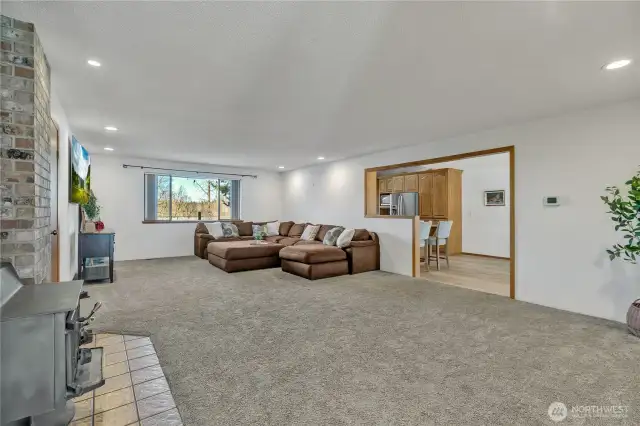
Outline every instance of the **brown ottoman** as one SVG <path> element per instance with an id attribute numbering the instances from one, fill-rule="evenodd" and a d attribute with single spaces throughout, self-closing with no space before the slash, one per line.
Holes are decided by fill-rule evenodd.
<path id="1" fill-rule="evenodd" d="M 283 248 L 280 252 L 281 263 L 283 271 L 297 275 L 312 280 L 337 276 L 346 275 L 349 273 L 346 253 L 338 247 L 319 244 L 312 245 L 296 245 Z"/>
<path id="2" fill-rule="evenodd" d="M 234 272 L 278 267 L 280 264 L 279 251 L 285 246 L 275 243 L 259 244 L 252 244 L 252 241 L 228 241 L 224 242 L 212 242 L 208 244 L 207 249 L 208 259 L 211 264 L 227 272 Z"/>

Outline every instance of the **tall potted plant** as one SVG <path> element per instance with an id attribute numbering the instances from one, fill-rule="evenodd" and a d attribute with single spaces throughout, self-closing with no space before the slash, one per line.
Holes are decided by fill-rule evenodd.
<path id="1" fill-rule="evenodd" d="M 606 187 L 608 195 L 600 197 L 609 208 L 609 213 L 615 225 L 615 230 L 623 233 L 624 244 L 617 243 L 610 249 L 606 250 L 611 261 L 618 258 L 630 263 L 637 264 L 637 258 L 640 254 L 640 170 L 632 178 L 625 183 L 625 191 L 623 192 L 616 186 Z M 640 338 L 640 299 L 636 299 L 631 305 L 627 314 L 627 323 L 629 331 L 636 336 Z"/>
<path id="2" fill-rule="evenodd" d="M 82 207 L 83 210 L 86 216 L 89 220 L 85 223 L 84 228 L 85 232 L 96 232 L 96 226 L 95 221 L 99 219 L 101 207 L 98 203 L 97 199 L 93 191 L 91 191 L 87 202 Z"/>

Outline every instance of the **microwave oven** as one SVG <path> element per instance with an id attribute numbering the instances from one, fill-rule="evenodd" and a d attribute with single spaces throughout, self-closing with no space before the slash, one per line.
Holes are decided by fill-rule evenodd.
<path id="1" fill-rule="evenodd" d="M 380 206 L 390 206 L 391 204 L 391 194 L 380 194 Z"/>

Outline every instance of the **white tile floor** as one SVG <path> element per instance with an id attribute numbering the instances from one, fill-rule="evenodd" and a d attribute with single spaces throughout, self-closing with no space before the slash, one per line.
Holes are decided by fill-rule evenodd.
<path id="1" fill-rule="evenodd" d="M 105 385 L 74 400 L 76 404 L 76 414 L 71 425 L 78 426 L 181 426 L 182 422 L 153 346 L 148 337 L 109 334 L 99 334 L 93 337 L 95 341 L 83 347 L 103 347 L 103 368 Z"/>

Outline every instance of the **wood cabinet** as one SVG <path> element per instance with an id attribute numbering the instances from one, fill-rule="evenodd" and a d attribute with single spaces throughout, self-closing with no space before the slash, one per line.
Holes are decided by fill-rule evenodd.
<path id="1" fill-rule="evenodd" d="M 380 193 L 384 193 L 388 192 L 386 186 L 386 179 L 379 179 L 378 182 L 378 188 L 379 188 L 378 192 Z"/>
<path id="2" fill-rule="evenodd" d="M 418 192 L 419 188 L 418 179 L 418 175 L 416 174 L 413 174 L 409 175 L 405 175 L 404 178 L 404 191 L 402 192 Z"/>
<path id="3" fill-rule="evenodd" d="M 418 174 L 419 187 L 419 191 L 420 216 L 421 220 L 431 220 L 435 225 L 439 221 L 453 221 L 449 242 L 449 254 L 458 254 L 462 252 L 462 170 L 448 168 L 442 169 L 432 170 Z"/>
<path id="4" fill-rule="evenodd" d="M 392 192 L 405 192 L 404 188 L 405 182 L 405 177 L 403 176 L 394 176 L 392 179 L 392 185 L 393 187 Z"/>
<path id="5" fill-rule="evenodd" d="M 419 185 L 419 210 L 420 216 L 424 216 L 431 217 L 433 214 L 433 205 L 432 201 L 433 183 L 433 173 L 422 173 L 418 175 Z"/>
<path id="6" fill-rule="evenodd" d="M 448 169 L 440 171 L 432 172 L 433 179 L 432 188 L 432 216 L 435 218 L 447 218 L 449 205 L 448 200 Z"/>
<path id="7" fill-rule="evenodd" d="M 393 178 L 390 177 L 385 179 L 386 181 L 386 192 L 390 193 L 393 192 Z"/>

